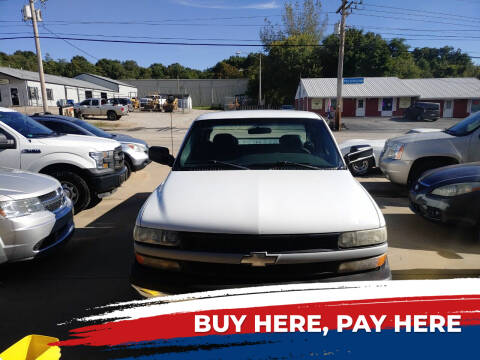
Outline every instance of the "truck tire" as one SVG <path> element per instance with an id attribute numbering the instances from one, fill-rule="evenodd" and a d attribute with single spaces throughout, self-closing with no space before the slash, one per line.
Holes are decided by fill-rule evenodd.
<path id="1" fill-rule="evenodd" d="M 129 159 L 125 156 L 124 164 L 127 170 L 126 175 L 126 180 L 131 176 L 132 170 L 132 165 Z"/>
<path id="2" fill-rule="evenodd" d="M 47 174 L 55 178 L 61 183 L 62 187 L 67 195 L 72 201 L 74 208 L 75 214 L 80 212 L 86 208 L 89 204 L 91 200 L 91 193 L 89 187 L 87 183 L 81 176 L 74 172 L 70 171 L 53 171 Z"/>
<path id="3" fill-rule="evenodd" d="M 109 110 L 107 113 L 107 118 L 112 121 L 117 120 L 117 115 L 114 110 Z"/>

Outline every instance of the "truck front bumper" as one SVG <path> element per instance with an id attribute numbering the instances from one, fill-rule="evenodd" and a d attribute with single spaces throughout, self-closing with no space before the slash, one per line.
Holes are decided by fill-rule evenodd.
<path id="1" fill-rule="evenodd" d="M 132 171 L 138 171 L 146 167 L 151 161 L 149 158 L 148 154 L 148 150 L 145 152 L 134 151 L 130 149 L 128 149 L 128 150 L 124 152 L 126 156 L 126 160 L 131 162 L 132 167 Z"/>
<path id="2" fill-rule="evenodd" d="M 91 169 L 87 170 L 88 183 L 92 190 L 100 197 L 107 196 L 119 187 L 125 182 L 127 174 L 127 170 L 125 166 L 119 170 L 111 170 L 106 172 L 102 170 Z"/>
<path id="3" fill-rule="evenodd" d="M 408 178 L 412 163 L 412 161 L 407 160 L 403 160 L 387 159 L 382 157 L 380 160 L 380 169 L 391 182 L 402 185 L 407 185 Z"/>
<path id="4" fill-rule="evenodd" d="M 26 216 L 2 220 L 0 235 L 0 247 L 3 247 L 3 252 L 8 262 L 12 262 L 32 259 L 48 253 L 61 244 L 66 242 L 73 234 L 74 230 L 73 214 L 71 201 L 67 198 L 66 204 L 55 212 L 43 211 Z"/>

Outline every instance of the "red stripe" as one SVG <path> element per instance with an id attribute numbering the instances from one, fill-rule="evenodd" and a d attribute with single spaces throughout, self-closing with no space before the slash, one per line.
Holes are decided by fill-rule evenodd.
<path id="1" fill-rule="evenodd" d="M 83 327 L 71 330 L 73 339 L 58 342 L 51 345 L 66 346 L 86 345 L 95 346 L 112 346 L 127 343 L 165 339 L 212 335 L 220 335 L 216 332 L 195 333 L 194 315 L 220 315 L 220 326 L 223 326 L 223 315 L 247 316 L 243 324 L 241 333 L 255 333 L 254 320 L 255 315 L 299 315 L 303 316 L 321 314 L 321 327 L 327 326 L 331 330 L 337 329 L 337 315 L 349 315 L 355 319 L 358 315 L 374 315 L 378 317 L 388 315 L 381 328 L 386 329 L 394 327 L 394 316 L 398 315 L 403 318 L 407 315 L 462 315 L 461 325 L 480 325 L 480 296 L 470 295 L 463 296 L 446 296 L 391 298 L 302 304 L 260 307 L 239 309 L 224 309 L 187 313 L 178 313 L 131 320 L 127 320 Z M 233 323 L 230 328 L 222 335 L 236 334 Z M 369 319 L 370 326 L 374 329 L 374 323 Z"/>

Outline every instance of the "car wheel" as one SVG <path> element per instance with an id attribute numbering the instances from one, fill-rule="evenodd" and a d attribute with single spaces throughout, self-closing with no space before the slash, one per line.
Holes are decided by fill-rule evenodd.
<path id="1" fill-rule="evenodd" d="M 108 111 L 107 113 L 107 117 L 108 119 L 113 121 L 116 120 L 117 120 L 117 114 L 113 111 Z"/>
<path id="2" fill-rule="evenodd" d="M 90 190 L 87 183 L 82 177 L 75 173 L 70 171 L 55 171 L 48 174 L 54 177 L 60 182 L 63 189 L 66 194 L 71 200 L 73 204 L 75 213 L 78 213 L 86 208 L 89 204 L 91 200 L 91 195 Z"/>
<path id="3" fill-rule="evenodd" d="M 127 171 L 126 174 L 126 178 L 127 180 L 130 176 L 132 172 L 132 166 L 129 160 L 125 159 L 124 163 L 126 167 Z"/>
<path id="4" fill-rule="evenodd" d="M 368 173 L 368 172 L 370 168 L 370 164 L 369 160 L 363 160 L 365 161 L 358 162 L 351 165 L 351 171 L 354 176 L 362 176 Z"/>

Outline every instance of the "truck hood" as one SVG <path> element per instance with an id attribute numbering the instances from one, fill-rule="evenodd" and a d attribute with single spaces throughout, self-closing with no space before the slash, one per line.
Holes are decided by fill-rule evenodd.
<path id="1" fill-rule="evenodd" d="M 92 136 L 76 135 L 72 135 L 71 134 L 54 137 L 36 138 L 30 139 L 32 145 L 44 145 L 48 146 L 69 147 L 69 148 L 76 147 L 84 149 L 88 149 L 90 151 L 109 151 L 121 145 L 118 141 L 111 139 L 104 138 Z"/>
<path id="2" fill-rule="evenodd" d="M 386 225 L 383 216 L 375 203 L 362 186 L 351 175 L 347 170 L 296 170 L 280 171 L 272 170 L 258 171 L 229 170 L 225 171 L 172 171 L 163 185 L 159 186 L 150 196 L 139 215 L 136 223 L 142 226 L 181 231 L 221 233 L 252 234 L 304 234 L 342 232 L 377 228 Z"/>
<path id="3" fill-rule="evenodd" d="M 13 200 L 43 195 L 53 191 L 60 187 L 60 183 L 55 179 L 49 176 L 15 169 L 0 167 L 0 201 Z"/>
<path id="4" fill-rule="evenodd" d="M 136 138 L 132 137 L 128 135 L 116 133 L 109 133 L 114 137 L 111 139 L 124 143 L 135 143 L 145 145 L 143 146 L 148 146 L 147 142 L 143 140 Z"/>
<path id="5" fill-rule="evenodd" d="M 449 139 L 455 138 L 455 136 L 450 135 L 442 131 L 432 131 L 434 132 L 429 132 L 415 133 L 393 138 L 388 140 L 388 142 L 397 142 L 405 144 L 422 141 L 440 140 Z"/>

